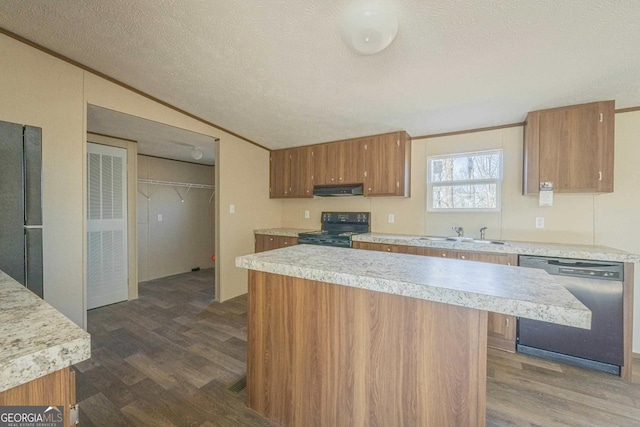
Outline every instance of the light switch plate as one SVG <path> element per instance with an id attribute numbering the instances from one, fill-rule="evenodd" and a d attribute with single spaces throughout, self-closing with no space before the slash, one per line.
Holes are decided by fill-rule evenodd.
<path id="1" fill-rule="evenodd" d="M 309 219 L 310 218 L 310 214 L 309 210 L 305 210 L 304 213 L 304 217 L 305 219 Z"/>
<path id="2" fill-rule="evenodd" d="M 388 214 L 388 223 L 394 223 L 395 219 L 395 215 L 393 214 Z"/>
<path id="3" fill-rule="evenodd" d="M 535 220 L 535 227 L 539 229 L 540 229 L 544 228 L 545 224 L 545 218 L 543 217 L 536 217 Z"/>
<path id="4" fill-rule="evenodd" d="M 230 204 L 229 208 L 229 212 L 233 214 L 234 212 L 235 214 L 235 206 L 234 204 Z"/>
<path id="5" fill-rule="evenodd" d="M 157 216 L 158 222 L 159 222 L 163 221 L 163 217 L 162 214 L 158 214 Z"/>

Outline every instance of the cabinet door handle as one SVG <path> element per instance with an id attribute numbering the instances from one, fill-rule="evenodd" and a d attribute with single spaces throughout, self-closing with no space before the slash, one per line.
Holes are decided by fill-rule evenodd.
<path id="1" fill-rule="evenodd" d="M 599 176 L 599 181 L 602 181 L 602 172 L 600 171 L 598 172 Z"/>
<path id="2" fill-rule="evenodd" d="M 509 328 L 509 318 L 507 318 L 509 317 L 505 318 L 506 324 L 506 328 Z"/>
<path id="3" fill-rule="evenodd" d="M 466 259 L 465 256 L 461 256 L 461 259 L 464 260 Z"/>
<path id="4" fill-rule="evenodd" d="M 442 253 L 442 257 L 446 257 L 447 256 L 446 253 Z"/>
<path id="5" fill-rule="evenodd" d="M 599 116 L 599 122 L 603 122 L 603 113 L 600 113 Z"/>

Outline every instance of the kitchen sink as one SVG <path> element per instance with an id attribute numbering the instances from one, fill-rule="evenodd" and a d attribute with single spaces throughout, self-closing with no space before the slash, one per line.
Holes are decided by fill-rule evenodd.
<path id="1" fill-rule="evenodd" d="M 446 240 L 461 242 L 469 242 L 473 241 L 473 238 L 469 237 L 459 236 L 449 236 L 451 237 L 447 237 Z"/>
<path id="2" fill-rule="evenodd" d="M 462 237 L 452 236 L 448 237 L 428 236 L 419 237 L 419 240 L 436 241 L 453 241 L 466 243 L 483 244 L 487 244 L 506 245 L 505 241 L 488 240 L 474 239 L 470 237 Z"/>
<path id="3" fill-rule="evenodd" d="M 505 242 L 503 241 L 484 240 L 482 240 L 472 239 L 474 240 L 470 240 L 469 243 L 488 244 L 494 244 L 501 245 L 505 245 Z"/>

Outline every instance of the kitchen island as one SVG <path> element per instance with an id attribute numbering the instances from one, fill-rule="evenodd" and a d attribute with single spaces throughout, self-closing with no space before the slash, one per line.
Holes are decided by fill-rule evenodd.
<path id="1" fill-rule="evenodd" d="M 249 269 L 249 307 L 248 318 L 247 403 L 252 409 L 285 426 L 366 425 L 423 426 L 480 426 L 485 425 L 487 310 L 583 328 L 590 328 L 591 313 L 561 285 L 558 279 L 538 270 L 464 261 L 316 246 L 301 245 L 236 258 L 236 266 Z"/>
<path id="2" fill-rule="evenodd" d="M 70 405 L 75 403 L 75 381 L 70 366 L 90 358 L 90 337 L 88 333 L 68 319 L 46 302 L 0 270 L 0 406 L 19 406 L 26 405 L 49 406 L 63 406 L 67 425 L 71 425 Z"/>

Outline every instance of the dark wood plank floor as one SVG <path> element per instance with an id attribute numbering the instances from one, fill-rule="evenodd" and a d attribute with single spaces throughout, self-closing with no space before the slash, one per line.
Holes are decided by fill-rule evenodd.
<path id="1" fill-rule="evenodd" d="M 88 327 L 92 340 L 92 358 L 75 366 L 77 373 L 77 398 L 80 409 L 80 426 L 108 426 L 273 426 L 270 422 L 244 406 L 245 394 L 236 395 L 226 390 L 227 386 L 246 373 L 246 298 L 242 297 L 221 304 L 213 302 L 213 269 L 140 283 L 138 300 L 93 309 L 88 312 Z"/>
<path id="2" fill-rule="evenodd" d="M 270 426 L 275 425 L 244 406 L 245 394 L 236 395 L 226 390 L 227 386 L 245 373 L 246 351 L 246 297 L 239 297 L 224 303 L 213 303 L 213 270 L 205 270 L 139 284 L 140 299 L 91 310 L 88 315 L 88 328 L 92 336 L 92 358 L 75 366 L 77 373 L 77 389 L 81 425 L 85 427 L 97 426 Z M 634 382 L 624 382 L 615 377 L 519 354 L 513 355 L 490 349 L 488 358 L 487 401 L 487 426 L 581 426 L 640 426 L 640 360 L 636 360 Z"/>

